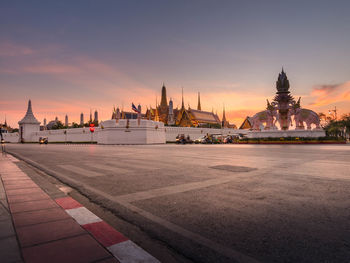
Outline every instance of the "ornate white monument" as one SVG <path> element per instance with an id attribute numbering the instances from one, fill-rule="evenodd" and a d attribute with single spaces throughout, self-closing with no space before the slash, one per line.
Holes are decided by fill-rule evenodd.
<path id="1" fill-rule="evenodd" d="M 290 88 L 289 81 L 282 67 L 282 71 L 279 75 L 276 84 L 277 91 L 272 103 L 267 100 L 267 107 L 265 111 L 262 111 L 256 114 L 251 118 L 252 122 L 252 131 L 248 133 L 248 138 L 284 137 L 324 137 L 325 133 L 323 129 L 321 129 L 319 116 L 312 110 L 301 108 L 300 101 L 300 97 L 296 103 L 294 98 L 290 95 L 289 86 Z M 294 117 L 295 130 L 289 130 L 289 128 L 293 126 L 293 122 L 292 117 Z M 277 121 L 279 123 L 280 131 L 276 125 Z M 305 130 L 304 122 L 306 125 L 307 130 Z M 314 129 L 312 129 L 312 125 L 314 125 Z M 261 127 L 265 127 L 262 130 Z"/>
<path id="2" fill-rule="evenodd" d="M 35 117 L 32 110 L 31 100 L 28 101 L 28 106 L 26 114 L 22 120 L 18 122 L 19 126 L 19 138 L 20 142 L 33 142 L 33 141 L 37 142 L 38 141 L 33 139 L 33 134 L 40 131 L 40 123 Z"/>

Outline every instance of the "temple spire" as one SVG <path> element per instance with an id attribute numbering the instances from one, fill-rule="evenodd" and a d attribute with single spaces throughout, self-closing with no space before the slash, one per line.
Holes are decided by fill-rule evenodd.
<path id="1" fill-rule="evenodd" d="M 224 122 L 225 121 L 226 123 L 225 109 L 225 104 L 223 107 L 223 114 L 222 121 Z"/>
<path id="2" fill-rule="evenodd" d="M 200 97 L 200 92 L 198 92 L 198 101 L 197 110 L 200 110 L 201 112 L 201 108 Z"/>
<path id="3" fill-rule="evenodd" d="M 183 91 L 183 87 L 182 90 L 182 105 L 181 109 L 182 109 L 186 108 L 184 106 L 184 100 Z"/>
<path id="4" fill-rule="evenodd" d="M 166 88 L 163 81 L 162 92 L 161 102 L 160 106 L 163 108 L 167 108 L 168 104 L 167 103 L 166 90 Z"/>
<path id="5" fill-rule="evenodd" d="M 33 113 L 32 108 L 31 100 L 28 101 L 28 106 L 26 114 L 22 120 L 17 123 L 22 124 L 27 123 L 36 124 L 40 124 L 40 123 L 35 117 Z"/>

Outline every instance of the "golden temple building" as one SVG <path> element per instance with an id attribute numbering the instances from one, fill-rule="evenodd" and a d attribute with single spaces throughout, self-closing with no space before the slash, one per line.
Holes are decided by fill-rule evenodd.
<path id="1" fill-rule="evenodd" d="M 200 92 L 198 95 L 198 100 L 197 109 L 191 109 L 189 105 L 187 110 L 184 105 L 184 101 L 183 90 L 182 91 L 182 104 L 180 109 L 177 108 L 173 109 L 173 102 L 171 98 L 168 104 L 166 88 L 163 82 L 161 93 L 161 99 L 160 104 L 156 103 L 156 108 L 147 107 L 146 113 L 142 114 L 142 118 L 156 121 L 160 121 L 164 123 L 169 126 L 192 127 L 198 127 L 221 128 L 221 127 L 228 128 L 237 128 L 233 123 L 232 125 L 226 120 L 225 113 L 225 109 L 223 112 L 223 121 L 221 121 L 217 114 L 214 114 L 214 112 L 205 111 L 201 110 Z M 117 108 L 117 110 L 114 109 L 112 116 L 112 119 L 117 119 L 132 118 L 136 117 L 136 113 L 124 113 Z"/>

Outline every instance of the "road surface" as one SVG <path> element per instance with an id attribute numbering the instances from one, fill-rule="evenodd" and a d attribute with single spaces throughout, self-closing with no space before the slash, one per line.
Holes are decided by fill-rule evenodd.
<path id="1" fill-rule="evenodd" d="M 172 253 L 179 254 L 175 261 L 192 262 L 348 262 L 350 257 L 350 145 L 344 145 L 162 145 L 116 146 L 84 145 L 65 145 L 7 144 L 7 151 L 24 159 L 88 197 L 92 201 L 138 229 L 156 243 L 161 244 Z M 157 247 L 148 246 L 148 251 L 157 257 Z"/>

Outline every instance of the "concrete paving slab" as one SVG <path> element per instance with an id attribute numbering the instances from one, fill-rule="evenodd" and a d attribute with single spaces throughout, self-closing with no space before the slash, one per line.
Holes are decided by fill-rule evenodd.
<path id="1" fill-rule="evenodd" d="M 5 263 L 22 262 L 16 237 L 15 236 L 11 236 L 6 238 L 0 239 L 0 247 L 1 263 Z"/>
<path id="2" fill-rule="evenodd" d="M 66 219 L 68 220 L 63 220 L 45 223 L 43 223 L 27 226 L 17 228 L 17 232 L 20 243 L 22 247 L 26 247 L 48 242 L 79 235 L 86 234 L 86 232 L 72 219 Z"/>
<path id="3" fill-rule="evenodd" d="M 43 199 L 45 200 L 40 200 L 32 201 L 17 203 L 11 203 L 10 206 L 10 210 L 12 213 L 16 213 L 30 211 L 40 210 L 52 208 L 57 208 L 58 206 L 53 200 L 49 199 Z"/>
<path id="4" fill-rule="evenodd" d="M 10 216 L 9 213 L 7 204 L 6 200 L 0 200 L 0 220 L 4 220 L 8 218 Z"/>
<path id="5" fill-rule="evenodd" d="M 70 218 L 61 208 L 51 208 L 49 209 L 39 210 L 35 211 L 31 211 L 19 213 L 12 214 L 14 224 L 16 228 L 18 227 L 48 222 L 62 220 Z"/>
<path id="6" fill-rule="evenodd" d="M 78 237 L 68 238 L 36 246 L 30 247 L 22 249 L 24 258 L 27 263 L 60 263 L 65 262 L 80 263 L 93 262 L 104 259 L 110 258 L 112 256 L 101 246 L 96 246 L 96 242 L 90 235 L 86 234 Z"/>
<path id="7" fill-rule="evenodd" d="M 1 217 L 0 220 L 0 239 L 2 239 L 7 237 L 14 236 L 15 234 L 15 233 L 10 216 L 9 216 L 5 219 L 1 220 Z"/>
<path id="8" fill-rule="evenodd" d="M 30 195 L 44 193 L 44 191 L 40 188 L 36 186 L 31 188 L 12 189 L 6 189 L 6 192 L 7 196 L 25 195 Z"/>
<path id="9" fill-rule="evenodd" d="M 38 193 L 37 193 L 29 195 L 16 195 L 8 196 L 8 201 L 10 204 L 13 203 L 23 202 L 32 201 L 38 200 L 49 199 L 49 197 L 46 193 L 42 192 Z"/>

